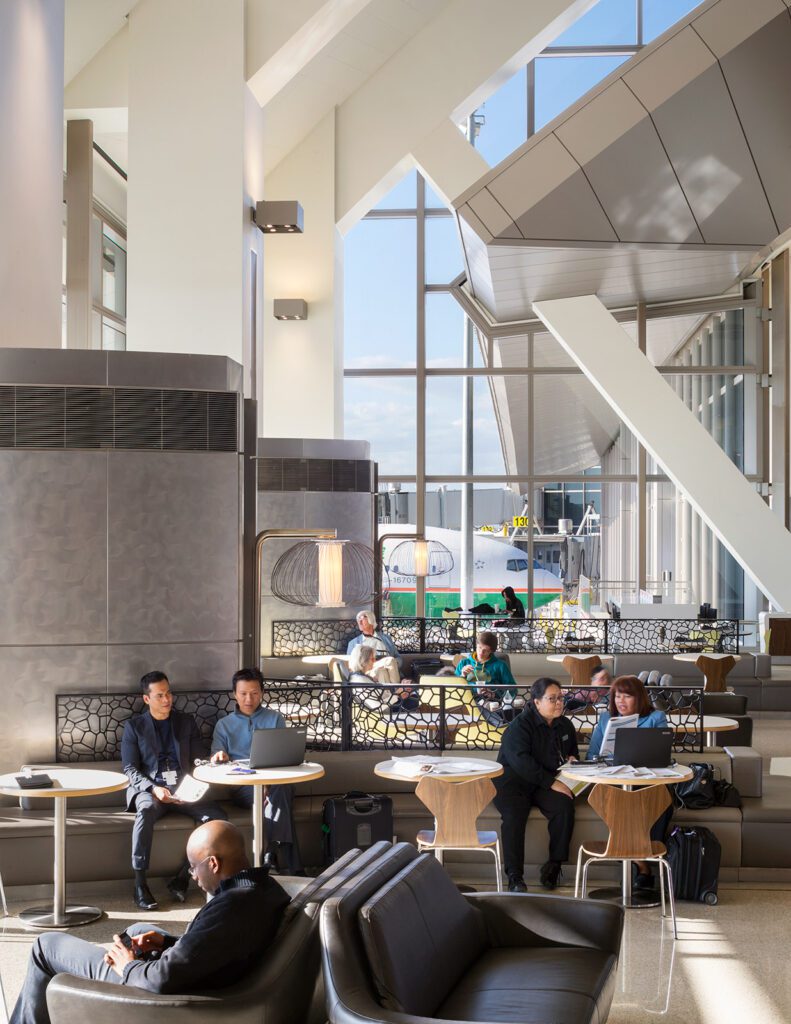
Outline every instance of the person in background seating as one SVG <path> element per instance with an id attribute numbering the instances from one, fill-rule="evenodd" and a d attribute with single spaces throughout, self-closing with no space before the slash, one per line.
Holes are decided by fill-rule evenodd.
<path id="1" fill-rule="evenodd" d="M 199 824 L 227 817 L 221 807 L 211 802 L 183 803 L 173 795 L 183 777 L 191 772 L 195 760 L 206 757 L 206 749 L 193 716 L 173 710 L 173 697 L 167 676 L 162 671 L 152 671 L 141 677 L 140 684 L 147 710 L 129 719 L 124 726 L 121 749 L 123 770 L 130 782 L 126 791 L 127 809 L 136 813 L 132 836 L 132 866 L 135 878 L 134 902 L 140 909 L 155 910 L 158 905 L 146 883 L 155 823 L 170 812 L 187 814 Z M 189 882 L 189 864 L 185 861 L 177 874 L 167 884 L 168 892 L 179 902 L 184 903 Z"/>
<path id="2" fill-rule="evenodd" d="M 374 677 L 376 654 L 373 648 L 362 644 L 352 650 L 349 661 L 349 683 L 352 684 L 376 687 L 376 697 L 363 697 L 362 699 L 366 706 L 379 708 L 383 705 L 389 705 L 391 711 L 413 710 L 418 707 L 419 700 L 412 687 L 405 683 L 399 686 L 384 688 L 380 680 Z"/>
<path id="3" fill-rule="evenodd" d="M 249 758 L 253 731 L 261 729 L 286 728 L 286 721 L 280 713 L 262 706 L 264 691 L 262 673 L 257 669 L 244 668 L 234 674 L 232 682 L 233 692 L 239 709 L 216 722 L 211 745 L 211 762 L 216 763 Z M 267 849 L 264 855 L 264 866 L 286 870 L 290 874 L 303 874 L 302 866 L 293 823 L 293 785 L 274 785 L 268 787 L 265 808 L 265 826 L 267 838 Z M 254 795 L 253 786 L 231 786 L 229 797 L 236 805 L 249 809 L 253 807 Z"/>
<path id="4" fill-rule="evenodd" d="M 637 728 L 668 728 L 669 724 L 664 712 L 653 708 L 647 691 L 643 683 L 635 676 L 619 676 L 611 685 L 607 710 L 602 712 L 592 735 L 587 754 L 588 761 L 598 756 L 610 718 L 638 714 Z M 639 861 L 636 865 L 637 874 L 634 880 L 634 887 L 640 889 L 654 889 L 655 882 L 649 862 Z M 650 834 L 652 840 L 664 842 L 673 813 L 673 802 L 654 824 Z"/>
<path id="5" fill-rule="evenodd" d="M 361 644 L 371 647 L 375 653 L 373 672 L 367 673 L 380 683 L 398 684 L 401 680 L 401 670 L 403 659 L 389 635 L 377 628 L 377 621 L 373 612 L 368 610 L 357 613 L 356 620 L 361 633 L 347 644 L 347 654 L 351 655 Z"/>
<path id="6" fill-rule="evenodd" d="M 566 711 L 575 711 L 589 706 L 606 704 L 609 698 L 609 689 L 612 683 L 612 676 L 608 669 L 602 664 L 592 670 L 590 678 L 591 688 L 582 688 L 567 692 L 566 699 Z"/>
<path id="7" fill-rule="evenodd" d="M 525 611 L 523 603 L 516 595 L 512 586 L 507 586 L 501 591 L 501 595 L 505 600 L 505 610 L 511 620 L 524 620 L 525 616 Z"/>
<path id="8" fill-rule="evenodd" d="M 133 1000 L 135 988 L 162 994 L 183 994 L 227 988 L 243 979 L 250 971 L 260 969 L 261 959 L 273 941 L 289 901 L 288 893 L 261 868 L 251 868 L 246 856 L 244 838 L 236 827 L 228 822 L 213 821 L 195 830 L 190 836 L 186 851 L 189 872 L 201 889 L 213 896 L 197 913 L 184 935 L 177 937 L 139 922 L 125 930 L 132 944 L 128 949 L 117 933 L 109 950 L 65 932 L 47 932 L 35 938 L 23 987 L 11 1017 L 11 1024 L 50 1024 L 46 993 L 50 980 L 60 973 L 129 987 L 129 1000 Z M 96 1019 L 111 1019 L 111 1011 L 96 1006 Z M 123 1020 L 123 1008 L 117 1017 Z"/>
<path id="9" fill-rule="evenodd" d="M 464 677 L 475 692 L 476 699 L 501 700 L 507 699 L 511 702 L 516 695 L 516 682 L 506 661 L 495 656 L 498 644 L 497 634 L 491 631 L 481 631 L 477 634 L 475 655 L 467 655 L 458 662 L 454 675 Z"/>
<path id="10" fill-rule="evenodd" d="M 562 863 L 567 861 L 575 814 L 573 793 L 557 776 L 560 765 L 580 758 L 573 724 L 563 716 L 563 694 L 559 682 L 549 678 L 539 678 L 531 687 L 531 699 L 522 711 L 505 730 L 497 760 L 504 768 L 503 774 L 493 780 L 497 792 L 494 803 L 502 818 L 501 831 L 505 871 L 510 892 L 525 892 L 524 872 L 525 830 L 531 806 L 536 806 L 548 820 L 549 838 L 549 855 L 540 872 L 541 885 L 550 890 L 556 887 Z"/>

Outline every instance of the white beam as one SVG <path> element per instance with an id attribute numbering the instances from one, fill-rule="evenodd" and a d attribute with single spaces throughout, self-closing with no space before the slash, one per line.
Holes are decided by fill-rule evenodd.
<path id="1" fill-rule="evenodd" d="M 523 0 L 450 0 L 440 13 L 406 44 L 339 107 L 337 122 L 337 154 L 336 208 L 338 224 L 344 233 L 386 193 L 391 171 L 409 154 L 425 145 L 425 141 L 447 118 L 460 119 L 473 111 L 509 77 L 528 62 L 597 1 L 593 0 L 544 0 L 540 3 L 528 3 Z"/>
<path id="2" fill-rule="evenodd" d="M 437 126 L 433 132 L 413 148 L 412 155 L 419 170 L 449 207 L 454 199 L 473 185 L 489 170 L 489 166 L 481 154 L 471 146 L 461 131 L 451 120 L 446 118 Z"/>
<path id="3" fill-rule="evenodd" d="M 532 306 L 543 323 L 688 500 L 690 504 L 778 610 L 791 610 L 791 578 L 787 572 L 791 559 L 791 535 L 755 490 L 595 295 L 572 298 L 541 301 Z"/>
<path id="4" fill-rule="evenodd" d="M 334 40 L 337 36 L 372 0 L 327 0 L 320 9 L 301 26 L 298 31 L 269 58 L 248 80 L 248 86 L 262 108 Z"/>

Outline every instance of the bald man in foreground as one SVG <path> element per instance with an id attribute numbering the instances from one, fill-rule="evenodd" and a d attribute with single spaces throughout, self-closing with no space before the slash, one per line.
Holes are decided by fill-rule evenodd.
<path id="1" fill-rule="evenodd" d="M 225 821 L 211 821 L 197 828 L 188 839 L 187 852 L 191 875 L 202 889 L 214 897 L 201 908 L 182 937 L 175 937 L 144 923 L 128 928 L 129 949 L 117 934 L 109 951 L 69 934 L 52 932 L 39 936 L 33 944 L 26 979 L 11 1018 L 11 1024 L 50 1024 L 45 993 L 50 980 L 59 973 L 135 987 L 158 993 L 183 993 L 222 988 L 236 983 L 257 965 L 276 934 L 289 898 L 281 886 L 268 876 L 268 868 L 250 868 L 242 835 L 234 825 Z"/>

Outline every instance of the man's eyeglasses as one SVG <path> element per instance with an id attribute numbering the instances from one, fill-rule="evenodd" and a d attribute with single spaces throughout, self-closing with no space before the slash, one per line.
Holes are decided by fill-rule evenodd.
<path id="1" fill-rule="evenodd" d="M 195 880 L 198 869 L 213 855 L 208 855 L 195 865 L 189 867 L 189 875 Z"/>

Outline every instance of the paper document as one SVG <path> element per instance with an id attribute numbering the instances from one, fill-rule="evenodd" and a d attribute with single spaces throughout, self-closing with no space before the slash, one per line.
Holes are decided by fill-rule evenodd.
<path id="1" fill-rule="evenodd" d="M 494 762 L 478 759 L 444 758 L 427 755 L 418 755 L 406 757 L 394 758 L 392 762 L 396 770 L 403 775 L 416 778 L 426 774 L 445 775 L 466 774 L 491 771 Z"/>
<path id="2" fill-rule="evenodd" d="M 638 721 L 638 715 L 634 715 L 611 717 L 608 721 L 599 754 L 604 757 L 611 757 L 614 751 L 615 737 L 618 730 L 622 728 L 636 728 Z"/>
<path id="3" fill-rule="evenodd" d="M 196 802 L 204 796 L 209 788 L 209 784 L 198 780 L 188 774 L 183 779 L 173 794 L 174 798 L 183 802 L 190 803 Z"/>

